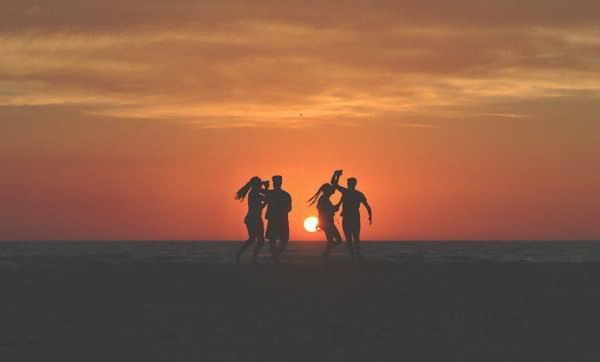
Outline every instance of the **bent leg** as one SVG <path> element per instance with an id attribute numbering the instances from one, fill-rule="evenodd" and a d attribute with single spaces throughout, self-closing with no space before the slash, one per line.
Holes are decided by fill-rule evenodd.
<path id="1" fill-rule="evenodd" d="M 335 244 L 336 246 L 342 243 L 343 240 L 339 231 L 335 225 L 333 225 L 332 233 L 333 235 L 333 239 L 335 240 Z"/>
<path id="2" fill-rule="evenodd" d="M 240 261 L 242 253 L 255 242 L 255 238 L 251 237 L 243 243 L 241 247 L 238 251 L 235 256 L 236 260 L 236 264 L 240 265 Z"/>
<path id="3" fill-rule="evenodd" d="M 248 234 L 248 239 L 242 244 L 241 248 L 237 251 L 235 256 L 236 262 L 239 266 L 242 253 L 255 242 L 256 237 L 255 239 L 254 231 L 252 225 L 247 222 L 245 222 Z"/>
<path id="4" fill-rule="evenodd" d="M 327 243 L 324 250 L 321 254 L 321 255 L 325 260 L 327 263 L 329 255 L 332 248 L 331 247 L 332 241 L 332 237 L 331 233 L 327 230 L 324 230 L 327 242 Z"/>
<path id="5" fill-rule="evenodd" d="M 336 232 L 330 227 L 328 227 L 328 228 L 324 230 L 327 242 L 326 247 L 326 252 L 328 253 L 338 245 L 339 245 L 340 241 L 338 237 L 337 236 L 339 236 L 339 232 L 337 233 L 338 235 L 336 236 Z"/>
<path id="6" fill-rule="evenodd" d="M 334 225 L 325 230 L 326 240 L 327 238 L 327 244 L 325 249 L 321 254 L 328 262 L 328 258 L 332 250 L 338 246 L 342 241 L 341 235 Z"/>
<path id="7" fill-rule="evenodd" d="M 330 229 L 326 232 L 328 243 L 328 247 L 332 250 L 338 246 L 342 241 L 341 235 L 340 235 L 339 231 L 335 225 L 332 225 Z"/>

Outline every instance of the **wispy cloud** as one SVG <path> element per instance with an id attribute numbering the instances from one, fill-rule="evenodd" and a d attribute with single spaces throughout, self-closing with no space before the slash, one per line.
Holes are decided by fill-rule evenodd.
<path id="1" fill-rule="evenodd" d="M 304 112 L 323 122 L 339 123 L 341 117 L 375 119 L 389 116 L 451 110 L 466 115 L 476 113 L 491 117 L 521 118 L 519 111 L 503 113 L 485 107 L 504 99 L 537 99 L 580 91 L 600 93 L 599 29 L 592 14 L 598 14 L 600 7 L 597 1 L 581 1 L 576 8 L 566 1 L 550 0 L 541 7 L 537 1 L 490 1 L 484 6 L 478 1 L 464 0 L 451 3 L 395 2 L 383 1 L 307 2 L 283 5 L 273 1 L 219 2 L 109 1 L 104 2 L 59 0 L 50 7 L 41 2 L 29 0 L 16 3 L 0 15 L 0 81 L 3 91 L 0 95 L 0 104 L 21 106 L 67 104 L 84 112 L 91 106 L 106 104 L 105 110 L 92 109 L 107 117 L 130 118 L 197 119 L 211 127 L 210 120 L 225 119 L 228 127 L 277 123 L 298 126 L 294 115 Z"/>
<path id="2" fill-rule="evenodd" d="M 414 124 L 400 123 L 394 124 L 399 127 L 418 128 L 426 128 L 430 129 L 441 128 L 441 126 L 440 125 L 428 124 Z"/>
<path id="3" fill-rule="evenodd" d="M 482 116 L 486 116 L 504 118 L 530 118 L 531 116 L 524 114 L 501 113 L 481 113 Z"/>

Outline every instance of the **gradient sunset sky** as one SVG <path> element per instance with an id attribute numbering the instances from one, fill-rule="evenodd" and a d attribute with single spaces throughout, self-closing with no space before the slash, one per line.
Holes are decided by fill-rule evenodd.
<path id="1" fill-rule="evenodd" d="M 269 1 L 63 0 L 43 1 L 4 1 L 0 8 L 0 240 L 218 239 L 241 240 L 247 238 L 242 220 L 247 207 L 234 200 L 234 192 L 252 176 L 284 175 L 284 188 L 292 194 L 294 209 L 290 216 L 293 240 L 321 240 L 324 235 L 304 232 L 301 221 L 317 212 L 304 203 L 337 167 L 358 178 L 358 188 L 365 193 L 374 209 L 374 225 L 363 227 L 363 239 L 407 240 L 490 239 L 600 239 L 600 0 L 523 0 Z"/>

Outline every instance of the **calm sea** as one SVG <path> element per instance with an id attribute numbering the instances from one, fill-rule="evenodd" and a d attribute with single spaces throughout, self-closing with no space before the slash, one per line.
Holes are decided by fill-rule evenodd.
<path id="1" fill-rule="evenodd" d="M 44 263 L 53 260 L 57 262 L 75 257 L 88 261 L 109 262 L 163 261 L 220 264 L 233 264 L 233 256 L 241 242 L 192 242 L 172 241 L 116 242 L 112 241 L 100 242 L 39 242 L 0 242 L 0 269 L 15 268 L 38 261 Z M 588 241 L 563 241 L 557 242 L 543 241 L 479 242 L 475 241 L 399 242 L 384 242 L 364 241 L 363 246 L 363 255 L 370 260 L 394 263 L 419 260 L 431 262 L 478 261 L 506 262 L 511 261 L 548 262 L 573 262 L 600 261 L 600 242 Z M 291 242 L 282 260 L 287 263 L 302 263 L 318 257 L 323 247 L 323 243 L 305 242 Z M 345 245 L 341 245 L 333 252 L 336 258 L 348 257 Z M 261 254 L 264 259 L 268 259 L 268 247 L 266 243 Z M 251 254 L 250 248 L 244 257 L 249 258 Z"/>

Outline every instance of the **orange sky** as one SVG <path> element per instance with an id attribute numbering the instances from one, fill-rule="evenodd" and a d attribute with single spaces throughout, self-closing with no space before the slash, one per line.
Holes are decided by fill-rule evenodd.
<path id="1" fill-rule="evenodd" d="M 343 168 L 346 176 L 355 176 L 374 209 L 374 225 L 363 228 L 364 239 L 410 240 L 441 239 L 600 239 L 600 49 L 600 2 L 547 0 L 540 9 L 537 1 L 304 1 L 298 4 L 269 1 L 91 1 L 58 0 L 51 3 L 25 0 L 2 6 L 0 21 L 0 240 L 179 239 L 245 239 L 244 206 L 233 199 L 234 192 L 252 176 L 284 175 L 284 187 L 292 194 L 294 210 L 290 216 L 293 239 L 321 240 L 322 235 L 303 232 L 302 220 L 316 211 L 306 208 L 305 201 L 337 168 Z"/>

